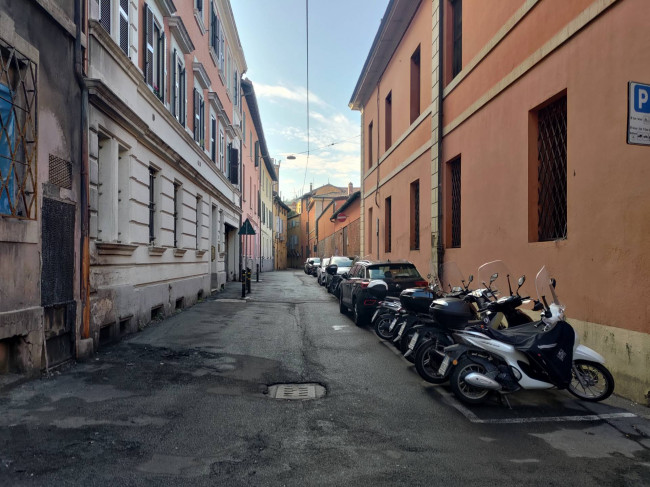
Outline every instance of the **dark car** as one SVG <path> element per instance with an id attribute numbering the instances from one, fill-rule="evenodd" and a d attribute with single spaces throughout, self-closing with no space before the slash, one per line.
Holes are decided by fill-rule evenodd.
<path id="1" fill-rule="evenodd" d="M 428 283 L 419 273 L 414 265 L 409 262 L 373 261 L 363 260 L 355 263 L 347 274 L 343 274 L 343 278 L 339 285 L 339 304 L 341 313 L 352 310 L 355 323 L 360 326 L 367 322 L 377 306 L 378 300 L 376 295 L 369 287 L 372 281 L 384 281 L 387 287 L 386 295 L 398 297 L 403 290 L 416 287 L 426 287 Z"/>
<path id="2" fill-rule="evenodd" d="M 304 267 L 304 272 L 309 275 L 311 275 L 320 264 L 320 258 L 316 257 L 311 257 L 306 260 Z"/>
<path id="3" fill-rule="evenodd" d="M 349 272 L 354 262 L 354 258 L 350 257 L 340 256 L 332 256 L 330 259 L 330 265 L 333 264 L 337 265 L 336 275 L 341 275 L 347 272 Z M 334 275 L 325 272 L 324 280 L 323 285 L 327 287 L 328 292 L 332 292 L 330 284 L 331 284 L 333 279 Z"/>

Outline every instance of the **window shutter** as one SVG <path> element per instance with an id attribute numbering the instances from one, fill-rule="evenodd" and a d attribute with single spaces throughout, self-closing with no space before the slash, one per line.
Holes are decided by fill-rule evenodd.
<path id="1" fill-rule="evenodd" d="M 178 108 L 177 104 L 178 100 L 178 89 L 177 72 L 176 49 L 174 49 L 172 54 L 171 63 L 171 98 L 170 102 L 172 115 L 175 117 L 178 117 Z"/>
<path id="2" fill-rule="evenodd" d="M 196 0 L 196 8 L 200 11 L 202 11 L 203 7 L 203 0 Z"/>
<path id="3" fill-rule="evenodd" d="M 143 11 L 145 11 L 144 20 L 144 37 L 145 51 L 144 55 L 145 59 L 144 71 L 146 83 L 151 86 L 153 85 L 153 55 L 154 57 L 153 39 L 154 35 L 153 30 L 153 13 L 146 3 Z"/>
<path id="4" fill-rule="evenodd" d="M 256 141 L 255 144 L 255 167 L 258 167 L 259 165 L 259 156 L 260 158 L 259 149 L 259 141 Z"/>
<path id="5" fill-rule="evenodd" d="M 121 50 L 128 56 L 129 54 L 129 0 L 120 0 L 120 24 L 119 33 L 120 39 L 119 41 Z"/>
<path id="6" fill-rule="evenodd" d="M 200 111 L 199 115 L 200 127 L 200 135 L 201 147 L 205 149 L 205 116 L 204 111 L 205 113 L 205 105 L 204 101 L 200 96 Z"/>
<path id="7" fill-rule="evenodd" d="M 238 184 L 239 160 L 239 151 L 237 148 L 233 147 L 230 152 L 230 180 L 234 186 Z"/>
<path id="8" fill-rule="evenodd" d="M 198 116 L 199 102 L 199 96 L 198 92 L 195 87 L 193 90 L 193 128 L 194 140 L 197 141 L 199 140 L 199 124 L 197 120 Z"/>
<path id="9" fill-rule="evenodd" d="M 186 77 L 186 71 L 184 67 L 179 74 L 180 78 L 179 82 L 180 86 L 179 101 L 179 120 L 182 125 L 186 127 L 186 110 L 187 100 Z"/>
<path id="10" fill-rule="evenodd" d="M 110 34 L 111 32 L 111 0 L 100 0 L 100 14 L 99 21 L 101 26 Z"/>

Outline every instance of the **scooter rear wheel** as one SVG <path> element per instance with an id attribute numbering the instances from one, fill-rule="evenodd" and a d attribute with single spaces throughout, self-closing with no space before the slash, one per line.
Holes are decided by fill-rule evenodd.
<path id="1" fill-rule="evenodd" d="M 393 316 L 390 314 L 379 315 L 375 321 L 375 332 L 378 337 L 384 340 L 390 340 L 394 337 L 393 333 L 389 331 L 390 324 L 392 320 Z"/>
<path id="2" fill-rule="evenodd" d="M 458 399 L 463 402 L 468 404 L 475 405 L 483 403 L 486 399 L 490 392 L 488 389 L 479 388 L 469 384 L 464 381 L 465 376 L 472 372 L 476 372 L 482 374 L 486 372 L 485 367 L 466 358 L 460 360 L 453 370 L 450 377 L 450 385 L 452 390 Z"/>
<path id="3" fill-rule="evenodd" d="M 444 356 L 443 350 L 446 345 L 437 338 L 433 337 L 420 345 L 417 350 L 414 363 L 419 374 L 426 381 L 435 384 L 441 384 L 447 381 L 447 376 L 441 376 L 438 372 Z"/>

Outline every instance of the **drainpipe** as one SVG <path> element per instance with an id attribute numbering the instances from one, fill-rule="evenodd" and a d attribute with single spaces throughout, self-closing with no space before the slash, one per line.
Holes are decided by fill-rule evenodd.
<path id="1" fill-rule="evenodd" d="M 439 22 L 438 57 L 439 61 L 438 68 L 438 138 L 438 214 L 438 235 L 437 248 L 438 268 L 437 270 L 439 277 L 444 255 L 444 247 L 441 240 L 443 227 L 442 196 L 442 148 L 443 126 L 443 118 L 442 114 L 443 110 L 443 51 L 442 47 L 443 43 L 443 9 L 444 1 L 440 1 L 439 6 Z"/>
<path id="2" fill-rule="evenodd" d="M 81 334 L 82 339 L 90 339 L 90 299 L 89 268 L 90 264 L 89 247 L 89 207 L 88 203 L 89 183 L 88 138 L 88 89 L 84 77 L 81 41 L 82 32 L 81 28 L 84 17 L 83 13 L 82 0 L 75 0 L 75 13 L 76 35 L 74 49 L 74 60 L 75 76 L 81 92 L 81 110 L 80 114 L 81 128 L 81 138 L 80 159 L 81 163 L 80 186 L 80 228 L 81 232 L 80 245 L 80 293 L 82 309 Z"/>

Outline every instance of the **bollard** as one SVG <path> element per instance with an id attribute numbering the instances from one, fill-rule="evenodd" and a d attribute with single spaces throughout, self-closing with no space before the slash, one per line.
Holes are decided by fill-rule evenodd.
<path id="1" fill-rule="evenodd" d="M 256 264 L 256 282 L 259 282 L 259 274 L 260 268 L 259 264 L 260 263 Z"/>
<path id="2" fill-rule="evenodd" d="M 246 271 L 246 284 L 248 293 L 252 292 L 251 291 L 251 276 L 252 272 L 250 268 L 247 268 Z"/>
<path id="3" fill-rule="evenodd" d="M 246 286 L 245 271 L 242 267 L 240 275 L 240 279 L 242 283 L 242 288 L 241 293 L 242 291 L 241 297 L 244 298 L 245 298 L 246 290 Z"/>

